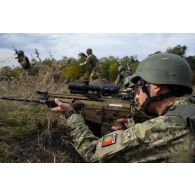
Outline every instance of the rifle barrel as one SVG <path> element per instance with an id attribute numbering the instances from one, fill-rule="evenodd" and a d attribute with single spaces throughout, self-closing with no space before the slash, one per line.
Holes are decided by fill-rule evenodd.
<path id="1" fill-rule="evenodd" d="M 9 97 L 2 96 L 4 97 L 0 97 L 0 99 L 5 100 L 16 101 L 27 102 L 31 102 L 43 104 L 46 103 L 40 100 L 32 100 L 24 98 Z"/>

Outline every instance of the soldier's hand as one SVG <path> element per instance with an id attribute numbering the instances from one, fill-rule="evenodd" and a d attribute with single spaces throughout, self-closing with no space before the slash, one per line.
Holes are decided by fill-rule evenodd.
<path id="1" fill-rule="evenodd" d="M 112 131 L 123 130 L 127 129 L 127 123 L 128 125 L 127 120 L 126 118 L 121 118 L 119 119 L 118 119 L 115 121 L 114 122 L 112 125 L 111 129 Z"/>
<path id="2" fill-rule="evenodd" d="M 55 99 L 55 103 L 57 106 L 51 109 L 51 111 L 58 112 L 66 112 L 72 110 L 73 110 L 73 108 L 70 104 L 64 103 L 60 101 L 56 98 Z"/>

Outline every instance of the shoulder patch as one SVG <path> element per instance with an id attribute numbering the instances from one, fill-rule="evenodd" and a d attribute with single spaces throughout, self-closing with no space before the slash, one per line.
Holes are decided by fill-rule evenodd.
<path id="1" fill-rule="evenodd" d="M 112 133 L 114 134 L 105 135 L 102 140 L 101 146 L 104 147 L 111 145 L 115 143 L 116 143 L 117 135 L 117 133 Z"/>

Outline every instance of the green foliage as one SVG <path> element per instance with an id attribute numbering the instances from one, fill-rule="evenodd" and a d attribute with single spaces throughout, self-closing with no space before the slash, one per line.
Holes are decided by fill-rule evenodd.
<path id="1" fill-rule="evenodd" d="M 63 80 L 74 81 L 78 79 L 79 78 L 80 70 L 79 72 L 79 67 L 75 65 L 71 65 L 67 67 L 62 72 L 60 75 L 60 79 Z"/>
<path id="2" fill-rule="evenodd" d="M 116 78 L 118 73 L 117 68 L 118 70 L 118 64 L 116 63 L 111 64 L 109 66 L 109 71 L 108 69 L 109 75 L 109 79 L 110 81 L 114 81 Z"/>
<path id="3" fill-rule="evenodd" d="M 113 64 L 116 64 L 117 66 L 118 62 L 118 58 L 112 57 L 114 56 L 110 56 L 107 58 L 103 58 L 101 59 L 102 67 L 102 77 L 107 79 L 108 80 L 113 80 L 114 76 L 115 78 L 117 74 L 117 69 L 115 73 L 114 71 L 115 69 L 113 68 L 115 67 L 111 68 L 111 73 L 110 70 L 110 66 L 113 66 Z M 118 66 L 117 67 L 118 69 Z"/>
<path id="4" fill-rule="evenodd" d="M 195 56 L 189 56 L 187 57 L 186 58 L 186 59 L 190 65 L 192 70 L 195 70 Z"/>
<path id="5" fill-rule="evenodd" d="M 49 73 L 51 75 L 56 75 L 59 80 L 62 81 L 64 80 L 69 81 L 74 81 L 82 78 L 86 73 L 90 73 L 92 69 L 93 68 L 89 65 L 83 66 L 82 67 L 78 65 L 83 62 L 85 59 L 80 57 L 77 59 L 73 58 L 63 57 L 67 60 L 68 58 L 68 63 L 64 63 L 63 59 L 59 60 L 53 59 L 50 55 L 50 58 L 47 58 L 42 61 L 37 62 L 36 59 L 33 59 L 32 62 L 35 62 L 30 73 L 31 76 L 37 76 L 38 74 L 45 75 Z M 118 72 L 117 74 L 117 69 L 119 60 L 121 61 L 122 65 L 126 68 L 128 63 L 130 63 L 132 67 L 132 72 L 134 73 L 139 63 L 139 61 L 136 55 L 132 56 L 124 56 L 123 58 L 113 57 L 115 56 L 104 57 L 100 59 L 101 64 L 102 78 L 106 78 L 109 81 L 113 81 L 116 79 Z M 190 65 L 193 70 L 195 69 L 195 56 L 189 56 L 187 57 L 185 56 L 187 48 L 185 45 L 181 46 L 182 45 L 178 45 L 176 46 L 171 48 L 167 48 L 166 52 L 173 53 L 179 55 L 183 57 L 188 61 Z M 4 75 L 18 78 L 20 74 L 24 71 L 21 67 L 12 68 L 8 67 L 5 67 L 5 68 L 1 70 L 1 74 L 4 70 Z M 150 55 L 161 53 L 161 51 L 157 51 Z"/>
<path id="6" fill-rule="evenodd" d="M 48 58 L 46 58 L 42 63 L 45 65 L 47 65 L 51 67 L 51 66 L 53 62 L 54 61 Z"/>
<path id="7" fill-rule="evenodd" d="M 10 74 L 11 77 L 18 78 L 20 74 L 24 71 L 22 67 L 17 67 L 13 69 L 11 69 Z"/>
<path id="8" fill-rule="evenodd" d="M 169 53 L 176 54 L 182 57 L 184 57 L 186 52 L 187 48 L 184 44 L 184 46 L 178 45 L 177 46 L 172 48 L 168 48 L 166 52 Z"/>
<path id="9" fill-rule="evenodd" d="M 132 71 L 134 74 L 136 70 L 139 63 L 139 61 L 132 63 Z"/>

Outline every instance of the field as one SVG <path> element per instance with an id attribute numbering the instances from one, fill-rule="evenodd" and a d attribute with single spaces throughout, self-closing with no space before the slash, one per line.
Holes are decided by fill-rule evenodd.
<path id="1" fill-rule="evenodd" d="M 60 114 L 52 113 L 46 105 L 28 104 L 23 102 L 19 102 L 0 100 L 0 162 L 34 162 L 38 163 L 45 162 L 57 162 L 55 163 L 64 162 L 83 162 L 80 156 L 71 145 L 70 138 L 64 117 Z M 36 77 L 32 76 L 22 75 L 20 79 L 12 81 L 0 81 L 0 96 L 7 96 L 26 97 L 30 99 L 36 99 L 37 97 L 36 90 L 46 91 L 48 90 L 57 93 L 67 93 L 67 88 L 65 83 L 56 83 L 51 79 L 46 76 Z"/>
<path id="2" fill-rule="evenodd" d="M 67 127 L 65 119 L 62 114 L 51 112 L 47 106 L 13 101 L 0 100 L 0 162 L 23 162 L 36 163 L 52 163 L 54 162 L 59 163 L 63 162 L 67 163 L 78 162 L 83 162 L 83 161 L 79 154 L 76 152 L 71 143 L 71 138 Z M 0 80 L 0 96 L 5 96 L 24 97 L 30 99 L 37 99 L 37 91 L 47 91 L 62 94 L 67 94 L 68 91 L 66 82 L 59 81 L 55 81 L 50 74 L 40 74 L 36 76 L 30 76 L 26 74 L 21 74 L 19 78 L 8 81 Z M 194 87 L 194 91 L 193 95 L 195 95 L 195 85 Z"/>

